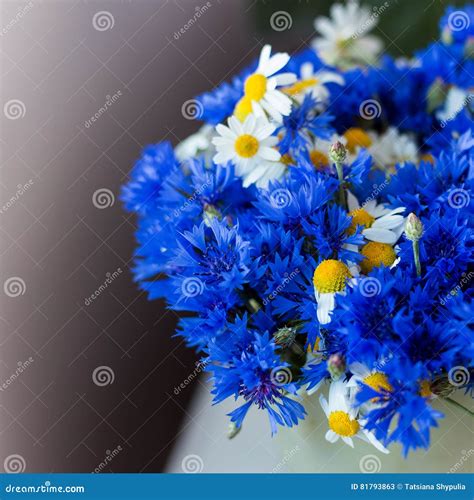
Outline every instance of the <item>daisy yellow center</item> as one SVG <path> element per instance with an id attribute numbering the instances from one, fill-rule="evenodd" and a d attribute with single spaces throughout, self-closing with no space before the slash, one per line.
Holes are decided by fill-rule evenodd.
<path id="1" fill-rule="evenodd" d="M 327 155 L 320 151 L 316 150 L 312 150 L 310 153 L 310 157 L 312 164 L 317 168 L 315 169 L 320 169 L 325 167 L 329 165 L 329 161 Z"/>
<path id="2" fill-rule="evenodd" d="M 360 208 L 350 212 L 349 215 L 352 219 L 351 225 L 348 230 L 348 234 L 354 234 L 357 226 L 362 226 L 365 228 L 370 228 L 375 220 L 375 218 L 364 209 Z"/>
<path id="3" fill-rule="evenodd" d="M 237 138 L 234 145 L 236 153 L 241 157 L 246 158 L 250 158 L 256 155 L 258 151 L 259 147 L 259 142 L 254 136 L 247 134 L 243 134 Z"/>
<path id="4" fill-rule="evenodd" d="M 392 265 L 396 258 L 396 254 L 392 246 L 386 243 L 370 242 L 362 247 L 361 254 L 366 257 L 360 264 L 362 272 L 366 274 L 370 272 L 373 268 L 382 266 L 389 267 Z"/>
<path id="5" fill-rule="evenodd" d="M 329 259 L 321 262 L 316 269 L 313 276 L 313 283 L 316 289 L 320 293 L 336 293 L 344 290 L 346 280 L 351 277 L 350 271 L 346 264 L 337 260 Z"/>
<path id="6" fill-rule="evenodd" d="M 420 161 L 424 161 L 433 164 L 435 163 L 434 157 L 430 154 L 428 153 L 424 153 L 426 154 L 421 155 Z"/>
<path id="7" fill-rule="evenodd" d="M 287 95 L 294 96 L 299 94 L 303 92 L 308 88 L 312 87 L 318 83 L 318 80 L 315 78 L 309 78 L 307 79 L 298 81 L 292 85 L 286 88 L 284 91 Z"/>
<path id="8" fill-rule="evenodd" d="M 420 390 L 419 392 L 422 397 L 428 398 L 432 396 L 433 394 L 431 390 L 431 384 L 429 380 L 422 380 L 420 383 Z"/>
<path id="9" fill-rule="evenodd" d="M 252 101 L 250 98 L 243 96 L 238 102 L 235 107 L 234 112 L 234 114 L 242 123 L 248 115 L 252 112 Z"/>
<path id="10" fill-rule="evenodd" d="M 346 147 L 351 153 L 355 153 L 357 147 L 367 148 L 372 145 L 372 140 L 368 134 L 361 128 L 354 127 L 350 128 L 343 134 L 347 141 Z"/>
<path id="11" fill-rule="evenodd" d="M 351 418 L 349 414 L 343 411 L 338 410 L 330 413 L 328 419 L 329 426 L 331 430 L 340 436 L 345 437 L 351 437 L 355 435 L 360 430 L 360 426 L 357 420 Z"/>
<path id="12" fill-rule="evenodd" d="M 387 377 L 384 373 L 380 372 L 374 372 L 363 379 L 363 383 L 376 391 L 384 390 L 389 392 L 392 391 L 392 387 L 389 382 Z"/>
<path id="13" fill-rule="evenodd" d="M 284 154 L 286 155 L 282 155 L 280 160 L 283 164 L 288 165 L 292 165 L 294 162 L 293 158 L 288 154 Z"/>
<path id="14" fill-rule="evenodd" d="M 266 92 L 267 86 L 267 79 L 264 75 L 260 74 L 253 74 L 247 78 L 245 82 L 244 87 L 245 96 L 253 100 L 258 101 L 262 99 Z"/>

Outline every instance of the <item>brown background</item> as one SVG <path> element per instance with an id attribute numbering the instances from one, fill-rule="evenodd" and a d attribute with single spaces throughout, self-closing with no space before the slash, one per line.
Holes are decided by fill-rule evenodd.
<path id="1" fill-rule="evenodd" d="M 22 279 L 24 293 L 14 298 L 1 291 L 1 318 L 0 383 L 11 382 L 0 394 L 0 464 L 13 455 L 21 455 L 28 472 L 93 472 L 112 450 L 121 449 L 104 470 L 117 472 L 162 471 L 167 454 L 178 434 L 193 389 L 186 389 L 177 396 L 172 392 L 194 369 L 195 355 L 172 335 L 177 316 L 158 302 L 150 303 L 131 281 L 134 218 L 123 212 L 117 195 L 142 146 L 165 139 L 177 143 L 197 128 L 197 123 L 184 119 L 180 108 L 185 101 L 226 79 L 256 57 L 265 39 L 278 49 L 297 50 L 312 38 L 312 20 L 320 11 L 327 12 L 327 2 L 211 0 L 211 6 L 178 41 L 173 36 L 205 1 L 70 1 L 1 2 L 1 107 L 13 99 L 22 101 L 25 115 L 15 120 L 1 113 L 1 204 L 5 207 L 0 214 L 1 288 L 9 278 Z M 398 40 L 401 29 L 394 21 L 397 15 L 426 16 L 421 5 L 415 13 L 412 2 L 393 2 L 392 22 L 386 28 L 392 52 L 404 53 L 404 42 L 413 32 Z M 278 33 L 269 29 L 269 16 L 279 8 L 292 12 L 294 23 L 290 30 Z M 115 376 L 112 384 L 101 387 L 93 383 L 92 373 L 98 366 L 109 366 Z M 109 208 L 99 209 L 91 201 L 96 190 L 109 189 L 116 199 Z M 95 30 L 92 19 L 99 11 L 108 11 L 113 16 L 113 28 L 103 31 Z M 123 271 L 89 306 L 84 301 L 106 280 L 106 272 Z M 122 93 L 118 100 L 88 128 L 85 124 L 117 90 Z M 434 9 L 426 38 L 435 30 L 437 13 Z M 18 362 L 34 361 L 18 375 Z M 31 181 L 29 190 L 18 196 L 18 187 Z"/>

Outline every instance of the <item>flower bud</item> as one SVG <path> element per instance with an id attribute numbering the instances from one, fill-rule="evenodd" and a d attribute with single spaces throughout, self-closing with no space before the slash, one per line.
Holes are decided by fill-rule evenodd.
<path id="1" fill-rule="evenodd" d="M 279 346 L 285 348 L 290 347 L 294 343 L 296 335 L 296 329 L 289 327 L 283 327 L 278 330 L 274 335 L 275 343 Z"/>
<path id="2" fill-rule="evenodd" d="M 407 218 L 405 226 L 405 234 L 407 238 L 412 241 L 418 241 L 421 237 L 423 233 L 424 229 L 423 225 L 421 221 L 414 213 L 410 213 Z"/>
<path id="3" fill-rule="evenodd" d="M 441 78 L 437 77 L 428 89 L 426 98 L 427 106 L 427 112 L 431 113 L 445 102 L 446 96 L 446 86 Z"/>
<path id="4" fill-rule="evenodd" d="M 329 358 L 327 362 L 327 368 L 333 380 L 337 380 L 345 373 L 346 369 L 346 365 L 345 358 L 341 354 L 337 353 L 336 354 L 332 354 Z"/>
<path id="5" fill-rule="evenodd" d="M 341 163 L 346 159 L 347 153 L 346 149 L 343 143 L 339 141 L 336 141 L 336 142 L 332 144 L 329 150 L 329 156 L 332 162 L 337 163 L 335 164 Z"/>
<path id="6" fill-rule="evenodd" d="M 240 432 L 241 428 L 242 427 L 238 427 L 234 422 L 230 422 L 227 434 L 227 437 L 229 440 L 232 439 Z"/>

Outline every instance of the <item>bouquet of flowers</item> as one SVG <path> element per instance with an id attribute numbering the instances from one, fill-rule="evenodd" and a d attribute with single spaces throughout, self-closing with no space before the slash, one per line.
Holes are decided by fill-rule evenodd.
<path id="1" fill-rule="evenodd" d="M 409 60 L 380 56 L 383 43 L 369 32 L 378 18 L 355 2 L 333 5 L 330 18 L 317 18 L 314 25 L 319 35 L 310 47 L 292 56 L 275 52 L 266 44 L 256 62 L 232 80 L 192 100 L 196 116 L 205 123 L 200 130 L 174 148 L 167 141 L 145 148 L 121 194 L 126 209 L 138 215 L 135 279 L 151 300 L 161 298 L 175 311 L 183 311 L 177 333 L 202 356 L 202 364 L 211 375 L 215 403 L 235 397 L 236 409 L 230 413 L 231 437 L 239 431 L 251 407 L 267 412 L 273 434 L 279 425 L 291 427 L 305 417 L 304 398 L 317 397 L 327 417 L 327 440 L 334 443 L 340 438 L 352 448 L 357 437 L 385 452 L 392 441 L 401 443 L 404 451 L 429 446 L 430 430 L 443 417 L 436 400 L 459 405 L 450 395 L 457 389 L 473 394 L 474 347 L 471 282 L 472 234 L 474 143 L 473 128 L 474 8 L 448 9 L 440 24 L 441 38 Z"/>

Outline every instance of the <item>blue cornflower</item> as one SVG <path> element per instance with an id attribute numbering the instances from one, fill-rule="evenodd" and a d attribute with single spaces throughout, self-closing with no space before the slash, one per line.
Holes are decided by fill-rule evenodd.
<path id="1" fill-rule="evenodd" d="M 331 115 L 326 113 L 320 114 L 314 110 L 317 106 L 317 100 L 309 94 L 307 94 L 300 106 L 294 107 L 290 114 L 283 118 L 283 124 L 277 131 L 277 133 L 282 133 L 283 137 L 278 144 L 281 155 L 289 152 L 293 154 L 298 151 L 307 148 L 311 141 L 311 135 L 324 139 L 329 140 L 334 132 L 330 124 L 333 119 Z"/>

